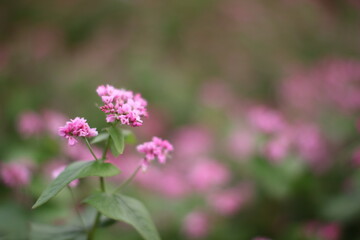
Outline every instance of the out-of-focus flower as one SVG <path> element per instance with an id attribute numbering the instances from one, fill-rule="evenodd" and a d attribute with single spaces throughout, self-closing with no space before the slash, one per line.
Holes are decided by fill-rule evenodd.
<path id="1" fill-rule="evenodd" d="M 140 94 L 135 94 L 131 91 L 128 91 L 124 89 L 117 89 L 110 85 L 101 85 L 96 90 L 98 94 L 102 99 L 102 100 L 105 105 L 100 107 L 103 112 L 107 114 L 106 121 L 111 122 L 120 121 L 121 124 L 128 125 L 133 127 L 142 126 L 143 122 L 142 118 L 148 115 L 146 107 L 147 107 L 147 101 L 142 98 Z"/>
<path id="2" fill-rule="evenodd" d="M 151 160 L 158 159 L 159 162 L 163 164 L 165 163 L 169 152 L 173 151 L 173 147 L 167 140 L 163 140 L 157 137 L 153 137 L 151 142 L 146 142 L 137 146 L 137 151 L 145 154 L 145 156 L 142 161 L 141 165 L 144 172 L 147 168 Z"/>
<path id="3" fill-rule="evenodd" d="M 9 163 L 5 163 L 1 165 L 1 169 L 0 171 L 1 177 L 3 181 L 7 186 L 12 187 L 19 187 L 24 186 L 29 184 L 31 176 L 31 173 L 29 168 L 25 163 L 15 162 L 11 162 Z"/>
<path id="4" fill-rule="evenodd" d="M 62 114 L 58 112 L 51 110 L 47 110 L 49 109 L 45 110 L 44 109 L 42 116 L 43 114 L 43 119 L 44 125 L 47 131 L 52 134 L 55 135 L 59 134 L 58 133 L 58 126 L 59 126 L 65 122 L 67 118 Z"/>
<path id="5" fill-rule="evenodd" d="M 265 133 L 274 133 L 284 129 L 285 125 L 286 125 L 284 120 L 280 113 L 276 111 L 263 106 L 259 106 L 253 108 L 249 110 L 248 116 L 250 123 L 256 128 Z"/>
<path id="6" fill-rule="evenodd" d="M 357 167 L 359 167 L 360 165 L 360 148 L 359 148 L 355 149 L 355 150 L 352 155 L 352 163 Z"/>
<path id="7" fill-rule="evenodd" d="M 193 185 L 195 189 L 203 191 L 210 190 L 215 187 L 222 185 L 227 182 L 230 176 L 229 170 L 222 164 L 214 160 L 206 159 L 201 159 L 200 161 L 196 162 L 190 170 L 189 175 L 189 181 Z"/>
<path id="8" fill-rule="evenodd" d="M 218 192 L 210 197 L 208 200 L 209 200 L 209 205 L 213 207 L 219 214 L 224 215 L 231 215 L 236 213 L 244 204 L 246 200 L 246 196 L 243 196 L 240 190 L 235 188 L 233 189 L 229 189 L 222 191 Z"/>
<path id="9" fill-rule="evenodd" d="M 194 157 L 199 157 L 209 152 L 213 144 L 213 137 L 209 131 L 201 127 L 197 126 L 188 126 L 182 128 L 175 133 L 174 140 L 174 144 L 177 150 L 176 152 L 176 156 L 184 161 L 192 161 L 191 159 L 196 158 Z"/>
<path id="10" fill-rule="evenodd" d="M 270 238 L 262 237 L 256 237 L 251 240 L 272 240 Z"/>
<path id="11" fill-rule="evenodd" d="M 209 231 L 209 218 L 207 214 L 203 212 L 199 211 L 195 211 L 190 213 L 185 217 L 183 225 L 183 228 L 186 235 L 191 238 L 201 238 L 206 237 Z"/>
<path id="12" fill-rule="evenodd" d="M 309 165 L 317 170 L 322 170 L 328 167 L 329 162 L 326 162 L 326 148 L 324 139 L 321 134 L 320 130 L 314 125 L 303 124 L 294 127 L 295 131 L 295 142 L 296 148 L 300 155 Z"/>
<path id="13" fill-rule="evenodd" d="M 136 180 L 140 183 L 140 185 L 149 190 L 154 191 L 163 195 L 167 197 L 176 198 L 180 198 L 185 196 L 190 191 L 189 186 L 186 180 L 180 172 L 174 169 L 170 170 L 167 168 L 163 170 L 157 169 L 153 169 L 155 170 L 145 172 L 137 176 Z"/>
<path id="14" fill-rule="evenodd" d="M 228 142 L 229 152 L 235 156 L 245 160 L 250 157 L 251 154 L 254 153 L 256 145 L 255 133 L 247 129 L 237 129 L 231 132 L 233 133 L 229 136 Z"/>
<path id="15" fill-rule="evenodd" d="M 304 230 L 304 234 L 308 237 L 314 237 L 326 240 L 339 240 L 341 235 L 341 231 L 340 226 L 338 223 L 323 223 L 316 221 L 310 221 L 305 225 Z"/>
<path id="16" fill-rule="evenodd" d="M 278 163 L 282 161 L 288 154 L 290 150 L 291 142 L 291 138 L 285 134 L 279 134 L 279 136 L 277 136 L 268 143 L 265 147 L 265 155 L 272 161 L 276 163 Z"/>
<path id="17" fill-rule="evenodd" d="M 75 137 L 93 137 L 98 135 L 96 128 L 90 128 L 86 120 L 83 118 L 76 117 L 75 119 L 71 119 L 70 121 L 66 122 L 65 126 L 59 128 L 59 135 L 68 139 L 68 144 L 71 146 L 76 145 L 77 141 Z"/>
<path id="18" fill-rule="evenodd" d="M 52 178 L 54 179 L 56 178 L 65 170 L 66 166 L 61 166 L 57 168 L 52 171 Z M 78 185 L 79 181 L 80 180 L 76 179 L 71 182 L 69 184 L 70 187 L 76 187 Z"/>
<path id="19" fill-rule="evenodd" d="M 18 130 L 21 135 L 25 137 L 29 137 L 40 134 L 44 129 L 44 126 L 42 118 L 39 114 L 35 113 L 36 112 L 26 111 L 28 112 L 24 112 L 19 116 L 18 123 Z"/>

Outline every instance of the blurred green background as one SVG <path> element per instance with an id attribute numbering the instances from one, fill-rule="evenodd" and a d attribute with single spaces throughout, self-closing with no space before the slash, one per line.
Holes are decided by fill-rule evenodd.
<path id="1" fill-rule="evenodd" d="M 21 129 L 21 120 L 25 113 L 31 113 L 42 119 L 40 125 L 51 122 L 45 113 L 64 116 L 64 120 L 78 116 L 88 119 L 90 126 L 100 129 L 106 126 L 104 114 L 96 107 L 101 102 L 95 91 L 97 86 L 107 84 L 139 92 L 148 100 L 150 116 L 142 127 L 134 129 L 140 143 L 155 135 L 166 138 L 173 142 L 175 149 L 174 155 L 167 165 L 151 167 L 149 176 L 161 183 L 144 184 L 140 179 L 128 191 L 144 202 L 154 219 L 163 239 L 201 239 L 246 240 L 261 236 L 276 240 L 360 240 L 360 141 L 356 124 L 360 107 L 360 3 L 355 0 L 145 0 L 116 0 L 88 1 L 78 0 L 48 1 L 0 0 L 0 152 L 1 168 L 12 162 L 26 163 L 31 176 L 26 184 L 14 187 L 2 182 L 0 188 L 0 239 L 28 239 L 30 223 L 64 226 L 76 220 L 70 195 L 65 191 L 46 205 L 36 210 L 30 207 L 49 182 L 48 166 L 60 159 L 64 164 L 75 160 L 74 154 L 67 154 L 62 139 L 48 132 L 32 130 L 36 128 L 31 119 L 25 133 Z M 98 239 L 140 239 L 136 232 L 123 224 L 117 224 L 98 232 Z M 92 214 L 81 202 L 95 181 L 84 181 L 74 190 L 78 208 L 86 214 Z M 125 173 L 126 156 L 135 162 L 140 161 L 141 155 L 134 155 L 135 146 L 129 144 L 125 156 L 114 160 Z M 111 181 L 110 185 L 119 185 L 122 178 Z M 217 165 L 202 168 L 203 162 Z"/>

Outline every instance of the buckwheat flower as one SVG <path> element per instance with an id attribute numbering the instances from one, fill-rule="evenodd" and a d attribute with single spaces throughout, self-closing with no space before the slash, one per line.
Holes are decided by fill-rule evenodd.
<path id="1" fill-rule="evenodd" d="M 167 140 L 163 140 L 157 137 L 152 137 L 152 141 L 143 143 L 143 144 L 137 146 L 137 151 L 146 155 L 143 159 L 141 165 L 144 172 L 147 168 L 150 162 L 156 159 L 161 163 L 164 164 L 169 153 L 169 152 L 173 151 L 173 147 Z"/>
<path id="2" fill-rule="evenodd" d="M 230 173 L 228 169 L 224 165 L 219 162 L 215 160 L 209 159 L 201 159 L 194 164 L 188 173 L 188 178 L 194 188 L 198 191 L 208 191 L 220 186 L 226 183 L 230 178 Z"/>
<path id="3" fill-rule="evenodd" d="M 71 147 L 77 143 L 76 137 L 93 137 L 98 135 L 96 128 L 90 128 L 86 120 L 83 118 L 76 117 L 75 119 L 71 119 L 70 121 L 66 122 L 65 126 L 59 128 L 59 135 L 68 139 L 68 143 Z"/>
<path id="4" fill-rule="evenodd" d="M 7 186 L 12 187 L 18 187 L 27 185 L 30 181 L 31 176 L 29 168 L 26 164 L 20 163 L 16 163 L 12 162 L 14 163 L 6 163 L 1 166 L 0 174 L 3 181 Z"/>
<path id="5" fill-rule="evenodd" d="M 206 213 L 199 211 L 195 211 L 190 213 L 184 218 L 183 228 L 186 235 L 191 238 L 202 238 L 208 235 L 210 226 L 209 225 L 209 217 Z"/>
<path id="6" fill-rule="evenodd" d="M 52 171 L 52 175 L 51 173 L 53 179 L 57 178 L 65 169 L 65 166 L 61 166 L 57 168 Z M 69 184 L 70 187 L 76 187 L 78 185 L 79 181 L 80 180 L 76 179 L 71 182 Z"/>
<path id="7" fill-rule="evenodd" d="M 20 134 L 25 137 L 29 137 L 34 136 L 39 134 L 43 131 L 44 127 L 44 121 L 43 121 L 41 116 L 35 112 L 27 111 L 28 112 L 23 112 L 19 117 L 17 127 Z"/>
<path id="8" fill-rule="evenodd" d="M 107 114 L 106 121 L 111 122 L 119 121 L 122 125 L 128 125 L 133 127 L 142 126 L 143 122 L 142 118 L 148 115 L 146 107 L 147 107 L 147 103 L 145 99 L 142 98 L 140 94 L 135 94 L 131 91 L 128 91 L 124 89 L 117 89 L 110 85 L 101 85 L 96 90 L 98 94 L 101 98 L 104 105 L 100 107 L 100 110 Z"/>

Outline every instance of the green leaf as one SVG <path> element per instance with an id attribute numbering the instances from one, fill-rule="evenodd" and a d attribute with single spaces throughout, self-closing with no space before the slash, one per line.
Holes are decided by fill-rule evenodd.
<path id="1" fill-rule="evenodd" d="M 36 202 L 33 207 L 34 208 L 38 207 L 46 202 L 55 196 L 65 187 L 72 181 L 76 179 L 91 176 L 109 177 L 114 176 L 120 173 L 119 169 L 113 165 L 109 163 L 105 163 L 97 161 L 79 161 L 69 165 L 57 178 L 53 180 L 50 184 L 42 193 L 39 198 Z"/>
<path id="2" fill-rule="evenodd" d="M 122 130 L 122 132 L 124 136 L 125 143 L 130 144 L 136 144 L 137 140 L 135 135 L 132 131 L 128 130 Z"/>
<path id="3" fill-rule="evenodd" d="M 103 133 L 101 133 L 97 136 L 92 139 L 91 144 L 94 144 L 105 141 L 108 139 L 109 135 L 109 133 L 105 132 Z"/>
<path id="4" fill-rule="evenodd" d="M 83 201 L 89 204 L 95 208 L 104 215 L 109 218 L 125 222 L 133 226 L 140 234 L 145 240 L 160 240 L 160 237 L 152 220 L 148 212 L 144 206 L 141 202 L 135 199 L 119 194 L 96 193 Z"/>
<path id="5" fill-rule="evenodd" d="M 335 198 L 331 199 L 326 203 L 323 205 L 322 214 L 327 218 L 333 221 L 348 221 L 354 219 L 360 212 L 360 207 L 359 203 L 360 199 L 360 192 L 356 191 L 355 192 L 337 196 Z"/>
<path id="6" fill-rule="evenodd" d="M 111 137 L 111 141 L 110 144 L 112 152 L 114 156 L 118 156 L 123 153 L 124 149 L 124 136 L 122 133 L 122 131 L 114 126 L 107 128 L 107 130 L 109 133 Z"/>
<path id="7" fill-rule="evenodd" d="M 86 240 L 87 236 L 87 234 L 85 230 L 79 227 L 69 226 L 53 226 L 47 225 L 33 224 L 31 225 L 30 240 L 67 240 L 71 239 L 72 240 Z"/>

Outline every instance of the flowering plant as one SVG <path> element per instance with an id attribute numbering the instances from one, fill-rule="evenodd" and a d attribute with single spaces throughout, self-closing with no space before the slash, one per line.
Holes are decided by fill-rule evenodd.
<path id="1" fill-rule="evenodd" d="M 137 148 L 138 152 L 145 155 L 132 175 L 114 190 L 110 192 L 106 187 L 106 183 L 105 178 L 114 176 L 120 174 L 120 170 L 114 165 L 106 161 L 109 149 L 116 158 L 123 153 L 127 137 L 131 133 L 120 128 L 119 125 L 127 125 L 133 127 L 137 127 L 143 124 L 143 117 L 147 116 L 147 102 L 138 94 L 122 89 L 117 89 L 112 86 L 98 86 L 97 92 L 104 104 L 100 109 L 107 115 L 106 120 L 109 124 L 100 135 L 96 129 L 90 127 L 86 119 L 78 117 L 66 122 L 65 126 L 59 128 L 59 136 L 66 138 L 70 147 L 76 145 L 81 139 L 85 142 L 94 160 L 88 161 L 78 161 L 67 166 L 62 166 L 54 170 L 53 175 L 54 179 L 42 193 L 32 208 L 36 208 L 44 204 L 54 197 L 64 188 L 76 187 L 78 183 L 78 179 L 93 176 L 99 177 L 100 192 L 89 195 L 83 202 L 95 208 L 97 212 L 92 221 L 88 222 L 82 220 L 82 216 L 78 213 L 83 223 L 82 229 L 72 230 L 72 234 L 71 239 L 84 239 L 91 240 L 95 239 L 96 228 L 109 226 L 109 222 L 121 221 L 132 225 L 145 240 L 158 240 L 160 237 L 152 221 L 148 212 L 142 203 L 136 199 L 126 196 L 122 194 L 123 189 L 132 181 L 141 168 L 145 172 L 151 161 L 157 159 L 161 164 L 165 163 L 169 153 L 173 150 L 173 146 L 167 141 L 154 136 L 152 141 L 141 144 Z M 97 156 L 92 148 L 92 144 L 105 142 L 103 151 L 101 157 Z"/>

